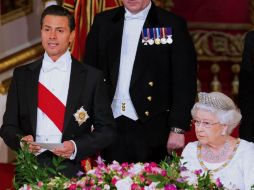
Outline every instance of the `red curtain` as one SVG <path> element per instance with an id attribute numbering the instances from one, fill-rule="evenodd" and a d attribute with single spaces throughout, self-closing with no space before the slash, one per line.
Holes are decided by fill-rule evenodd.
<path id="1" fill-rule="evenodd" d="M 250 22 L 249 9 L 249 0 L 222 0 L 224 1 L 218 0 L 207 1 L 201 0 L 173 0 L 174 6 L 172 7 L 172 11 L 182 16 L 188 20 L 190 22 L 199 22 L 222 23 L 248 23 Z"/>
<path id="2" fill-rule="evenodd" d="M 76 59 L 81 60 L 84 51 L 86 40 L 87 33 L 88 33 L 92 24 L 93 20 L 95 14 L 104 10 L 110 9 L 118 6 L 121 5 L 121 0 L 64 0 L 63 2 L 63 6 L 69 10 L 70 12 L 74 14 L 75 18 L 76 25 L 75 34 L 75 39 L 73 44 L 72 45 L 71 50 L 72 54 Z"/>
<path id="3" fill-rule="evenodd" d="M 189 29 L 192 34 L 196 34 L 201 31 L 204 35 L 197 40 L 201 40 L 196 42 L 194 37 L 193 39 L 196 45 L 201 42 L 202 38 L 211 33 L 219 32 L 222 36 L 217 36 L 215 35 L 210 38 L 208 45 L 205 50 L 202 47 L 196 48 L 199 60 L 198 63 L 198 77 L 201 84 L 201 91 L 206 91 L 208 92 L 213 90 L 211 84 L 214 79 L 214 75 L 211 71 L 212 65 L 216 63 L 221 68 L 217 75 L 219 81 L 221 85 L 221 91 L 230 96 L 236 101 L 237 99 L 236 95 L 232 93 L 232 82 L 235 76 L 232 72 L 232 65 L 236 63 L 241 64 L 241 49 L 233 49 L 238 47 L 233 44 L 227 43 L 228 39 L 223 37 L 226 35 L 230 35 L 232 42 L 239 42 L 243 45 L 243 39 L 245 34 L 251 27 L 251 15 L 253 15 L 253 8 L 250 0 L 223 0 L 225 1 L 217 0 L 208 1 L 200 0 L 171 0 L 174 5 L 170 10 L 183 17 L 188 21 Z M 194 129 L 192 125 L 192 130 L 185 135 L 187 142 L 195 140 Z M 208 49 L 213 56 L 208 57 L 211 59 L 200 59 L 200 57 L 205 54 L 199 53 L 207 50 Z M 220 49 L 214 49 L 214 43 L 217 39 L 217 43 L 221 43 Z M 238 136 L 238 129 L 237 127 L 233 133 L 233 136 Z M 234 51 L 239 53 L 234 58 Z M 219 60 L 220 56 L 225 58 L 225 60 Z M 240 40 L 233 40 L 239 38 Z"/>
<path id="4" fill-rule="evenodd" d="M 251 29 L 251 15 L 253 15 L 253 6 L 250 0 L 223 0 L 225 1 L 217 0 L 208 1 L 200 0 L 172 0 L 174 5 L 171 9 L 171 11 L 185 18 L 188 22 L 190 32 L 194 35 L 202 31 L 202 35 L 199 36 L 198 41 L 194 37 L 193 39 L 196 45 L 202 41 L 202 39 L 209 35 L 210 36 L 206 47 L 202 46 L 196 48 L 199 60 L 198 64 L 199 64 L 198 76 L 201 83 L 201 91 L 212 91 L 211 85 L 214 75 L 211 71 L 211 66 L 215 63 L 219 65 L 220 69 L 218 73 L 218 79 L 221 84 L 221 91 L 232 97 L 238 99 L 232 93 L 232 82 L 235 76 L 232 72 L 232 65 L 236 63 L 240 64 L 241 60 L 243 39 L 246 32 Z M 209 58 L 204 58 L 204 55 Z M 209 52 L 210 52 L 206 54 L 203 52 Z M 221 59 L 222 56 L 225 59 Z"/>

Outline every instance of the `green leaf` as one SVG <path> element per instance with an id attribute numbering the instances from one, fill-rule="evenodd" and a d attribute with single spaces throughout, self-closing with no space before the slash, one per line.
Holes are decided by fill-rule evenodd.
<path id="1" fill-rule="evenodd" d="M 147 178 L 154 182 L 160 181 L 164 180 L 164 176 L 160 175 L 148 175 Z"/>
<path id="2" fill-rule="evenodd" d="M 157 183 L 156 188 L 161 189 L 165 186 L 165 183 L 162 182 L 158 184 Z"/>
<path id="3" fill-rule="evenodd" d="M 13 183 L 15 189 L 19 189 L 24 184 L 28 184 L 32 185 L 35 184 L 40 181 L 47 182 L 50 180 L 48 176 L 49 174 L 58 175 L 59 175 L 56 169 L 57 168 L 47 168 L 43 167 L 38 163 L 37 158 L 33 154 L 28 151 L 28 145 L 24 143 L 24 147 L 16 152 L 15 173 L 15 177 Z M 62 159 L 59 160 L 55 159 L 57 160 L 52 160 L 53 165 L 55 165 L 59 166 L 61 162 Z M 65 167 L 61 165 L 60 168 L 61 168 Z"/>
<path id="4" fill-rule="evenodd" d="M 53 169 L 51 168 L 47 168 L 48 172 L 51 174 L 56 175 L 58 173 Z"/>

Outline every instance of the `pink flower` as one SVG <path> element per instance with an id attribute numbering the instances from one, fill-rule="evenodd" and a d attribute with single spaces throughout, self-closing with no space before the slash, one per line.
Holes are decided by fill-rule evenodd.
<path id="1" fill-rule="evenodd" d="M 29 186 L 31 185 L 24 185 L 23 189 L 26 190 L 31 190 L 33 189 Z"/>
<path id="2" fill-rule="evenodd" d="M 167 184 L 169 185 L 166 185 L 164 189 L 167 190 L 177 190 L 176 186 L 171 184 Z"/>
<path id="3" fill-rule="evenodd" d="M 185 178 L 183 177 L 179 177 L 181 178 L 177 178 L 176 181 L 180 183 L 184 183 L 185 182 Z"/>
<path id="4" fill-rule="evenodd" d="M 162 176 L 167 176 L 167 171 L 163 170 L 161 173 Z"/>
<path id="5" fill-rule="evenodd" d="M 224 186 L 223 185 L 218 177 L 215 182 L 216 186 L 220 188 Z"/>
<path id="6" fill-rule="evenodd" d="M 98 156 L 96 162 L 99 168 L 100 167 L 104 167 L 105 165 L 104 161 L 106 161 L 102 159 L 101 156 Z"/>
<path id="7" fill-rule="evenodd" d="M 118 180 L 117 178 L 113 177 L 111 181 L 111 182 L 114 186 Z"/>
<path id="8" fill-rule="evenodd" d="M 137 183 L 133 183 L 131 186 L 131 190 L 141 190 L 141 188 Z"/>
<path id="9" fill-rule="evenodd" d="M 79 177 L 80 177 L 85 174 L 84 172 L 80 171 L 77 172 L 79 173 L 75 174 Z"/>
<path id="10" fill-rule="evenodd" d="M 183 166 L 181 166 L 180 169 L 180 171 L 186 171 L 187 169 L 187 167 Z"/>
<path id="11" fill-rule="evenodd" d="M 149 165 L 151 166 L 149 167 L 157 167 L 157 163 L 153 162 L 152 161 Z"/>
<path id="12" fill-rule="evenodd" d="M 72 184 L 69 186 L 69 190 L 76 190 L 77 186 L 76 184 Z"/>
<path id="13" fill-rule="evenodd" d="M 194 173 L 194 174 L 199 175 L 203 172 L 202 171 L 200 168 L 199 170 L 195 170 Z"/>
<path id="14" fill-rule="evenodd" d="M 127 168 L 129 164 L 127 163 L 129 162 L 125 162 L 121 164 L 122 168 Z"/>
<path id="15" fill-rule="evenodd" d="M 43 186 L 43 182 L 39 181 L 37 185 L 39 186 L 37 187 L 42 187 Z"/>
<path id="16" fill-rule="evenodd" d="M 90 178 L 91 179 L 87 178 L 89 179 L 86 179 L 86 184 L 90 186 L 93 186 L 94 184 L 94 180 Z"/>
<path id="17" fill-rule="evenodd" d="M 122 168 L 120 164 L 118 162 L 114 161 L 113 162 L 110 166 L 109 164 L 109 169 L 113 170 L 114 171 L 120 171 Z"/>
<path id="18" fill-rule="evenodd" d="M 152 173 L 155 174 L 162 174 L 163 170 L 161 168 L 157 167 L 151 167 Z"/>
<path id="19" fill-rule="evenodd" d="M 140 174 L 142 175 L 139 175 L 140 182 L 143 182 L 141 183 L 145 182 L 145 179 L 144 175 Z"/>
<path id="20" fill-rule="evenodd" d="M 148 173 L 152 173 L 152 170 L 150 166 L 145 166 L 144 169 L 145 172 Z"/>

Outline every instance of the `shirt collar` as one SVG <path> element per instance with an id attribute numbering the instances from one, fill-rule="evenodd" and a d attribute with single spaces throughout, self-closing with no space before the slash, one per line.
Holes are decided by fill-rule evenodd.
<path id="1" fill-rule="evenodd" d="M 134 19 L 145 20 L 151 7 L 151 2 L 150 0 L 149 4 L 145 7 L 146 8 L 136 14 L 131 13 L 128 9 L 125 8 L 125 20 L 130 20 Z"/>
<path id="2" fill-rule="evenodd" d="M 70 52 L 67 50 L 63 55 L 54 62 L 45 51 L 43 61 L 42 68 L 44 72 L 46 72 L 50 71 L 54 69 L 58 69 L 59 70 L 64 71 L 66 72 L 69 68 L 71 64 L 72 61 Z"/>

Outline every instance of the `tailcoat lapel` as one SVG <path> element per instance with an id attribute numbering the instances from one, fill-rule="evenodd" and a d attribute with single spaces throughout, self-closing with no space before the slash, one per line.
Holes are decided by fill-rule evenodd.
<path id="1" fill-rule="evenodd" d="M 68 94 L 66 105 L 66 108 L 64 120 L 64 124 L 63 135 L 66 128 L 67 128 L 70 121 L 71 117 L 75 117 L 72 115 L 78 110 L 75 110 L 80 108 L 76 106 L 79 105 L 79 100 L 81 93 L 81 92 L 84 87 L 83 85 L 85 84 L 86 76 L 86 69 L 83 67 L 82 67 L 81 63 L 77 62 L 76 60 L 72 59 L 71 73 L 70 78 Z M 82 86 L 79 85 L 83 84 L 82 85 Z M 82 80 L 82 84 L 81 82 Z"/>
<path id="2" fill-rule="evenodd" d="M 113 17 L 112 19 L 113 27 L 111 28 L 109 41 L 110 41 L 108 50 L 108 55 L 110 55 L 108 62 L 109 64 L 109 68 L 110 78 L 114 88 L 115 90 L 117 82 L 119 70 L 120 62 L 121 48 L 122 42 L 122 38 L 124 22 L 124 15 L 125 11 L 123 7 L 120 7 L 119 9 Z M 104 34 L 107 35 L 109 34 Z"/>
<path id="3" fill-rule="evenodd" d="M 146 56 L 143 52 L 144 45 L 142 43 L 142 35 L 140 34 L 136 55 L 133 67 L 132 75 L 131 80 L 130 87 L 134 86 L 133 85 L 142 74 L 143 73 L 147 63 L 145 63 L 143 57 Z M 156 8 L 153 1 L 144 24 L 143 28 L 147 28 L 158 27 L 158 18 L 156 10 Z"/>
<path id="4" fill-rule="evenodd" d="M 42 59 L 41 59 L 29 66 L 31 73 L 30 71 L 30 76 L 27 76 L 27 82 L 28 84 L 26 88 L 27 92 L 27 100 L 29 100 L 29 110 L 30 120 L 33 131 L 33 135 L 35 136 L 36 134 L 37 116 L 38 95 L 38 84 L 40 71 L 42 64 Z"/>

